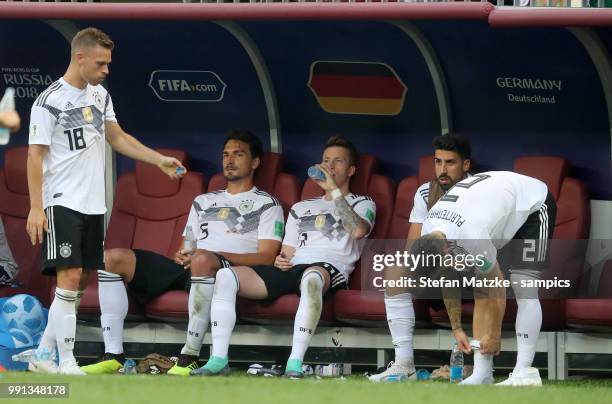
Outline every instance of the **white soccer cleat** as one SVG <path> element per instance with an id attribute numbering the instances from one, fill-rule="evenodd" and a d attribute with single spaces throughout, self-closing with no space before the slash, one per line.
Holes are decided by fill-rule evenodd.
<path id="1" fill-rule="evenodd" d="M 494 383 L 494 380 L 492 374 L 483 377 L 483 376 L 472 374 L 472 375 L 461 382 L 460 381 L 459 385 L 489 385 Z"/>
<path id="2" fill-rule="evenodd" d="M 510 374 L 508 379 L 502 382 L 496 384 L 496 386 L 542 386 L 542 381 L 538 369 L 533 367 L 529 367 L 527 368 L 523 368 Z"/>
<path id="3" fill-rule="evenodd" d="M 28 361 L 28 370 L 35 373 L 39 373 L 54 374 L 58 373 L 58 367 L 54 360 L 44 360 L 33 358 Z"/>
<path id="4" fill-rule="evenodd" d="M 58 373 L 64 375 L 86 375 L 86 374 L 78 365 L 76 361 L 77 360 L 72 359 L 61 363 L 59 367 Z"/>
<path id="5" fill-rule="evenodd" d="M 368 377 L 369 381 L 376 382 L 397 381 L 399 376 L 401 378 L 405 377 L 407 381 L 408 380 L 416 380 L 416 369 L 413 367 L 408 367 L 395 362 L 390 362 L 386 370 L 378 374 L 373 375 Z"/>

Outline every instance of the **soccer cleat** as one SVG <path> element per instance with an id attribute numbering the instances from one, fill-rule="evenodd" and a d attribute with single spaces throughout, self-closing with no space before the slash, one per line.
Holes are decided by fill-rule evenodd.
<path id="1" fill-rule="evenodd" d="M 81 370 L 87 374 L 93 375 L 104 374 L 113 374 L 118 373 L 118 370 L 123 367 L 122 363 L 124 362 L 124 355 L 120 354 L 104 353 L 98 360 L 96 363 L 89 365 L 81 367 Z"/>
<path id="2" fill-rule="evenodd" d="M 169 369 L 167 373 L 168 375 L 183 376 L 189 376 L 190 372 L 198 368 L 198 356 L 187 355 L 181 354 L 176 364 Z"/>
<path id="3" fill-rule="evenodd" d="M 189 374 L 193 376 L 225 376 L 229 375 L 230 371 L 229 367 L 228 358 L 224 358 L 213 356 L 212 355 L 205 365 L 197 369 L 192 370 Z"/>
<path id="4" fill-rule="evenodd" d="M 60 363 L 58 373 L 64 375 L 86 375 L 86 373 L 79 367 L 75 359 L 71 359 Z"/>
<path id="5" fill-rule="evenodd" d="M 302 360 L 298 359 L 289 359 L 285 368 L 285 376 L 291 379 L 300 379 L 304 377 L 304 372 L 302 366 Z"/>
<path id="6" fill-rule="evenodd" d="M 487 376 L 482 376 L 474 374 L 472 374 L 472 375 L 461 382 L 460 381 L 459 385 L 486 385 L 493 384 L 494 380 L 492 374 L 488 374 Z"/>
<path id="7" fill-rule="evenodd" d="M 538 369 L 533 367 L 529 367 L 527 368 L 523 368 L 511 373 L 510 374 L 507 380 L 496 384 L 496 386 L 542 386 L 542 381 Z"/>
<path id="8" fill-rule="evenodd" d="M 416 369 L 413 367 L 405 366 L 401 364 L 394 362 L 390 362 L 386 370 L 378 374 L 372 375 L 367 378 L 371 381 L 378 383 L 378 382 L 395 381 L 405 376 L 406 380 L 416 380 Z"/>

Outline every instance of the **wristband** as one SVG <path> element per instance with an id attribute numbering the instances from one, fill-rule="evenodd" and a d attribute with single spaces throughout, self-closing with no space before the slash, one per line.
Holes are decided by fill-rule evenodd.
<path id="1" fill-rule="evenodd" d="M 336 188 L 330 192 L 333 200 L 338 199 L 342 197 L 342 192 L 337 188 Z"/>

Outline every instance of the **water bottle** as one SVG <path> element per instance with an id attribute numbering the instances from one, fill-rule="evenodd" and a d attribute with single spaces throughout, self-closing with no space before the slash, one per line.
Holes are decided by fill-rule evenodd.
<path id="1" fill-rule="evenodd" d="M 136 362 L 132 359 L 128 359 L 124 362 L 123 369 L 123 373 L 124 375 L 137 374 L 136 366 Z"/>
<path id="2" fill-rule="evenodd" d="M 310 167 L 309 166 L 307 173 L 310 178 L 314 180 L 326 180 L 326 177 L 324 173 L 318 166 L 314 165 Z"/>
<path id="3" fill-rule="evenodd" d="M 458 383 L 462 381 L 463 377 L 463 371 L 464 363 L 463 352 L 458 348 L 457 344 L 454 344 L 451 354 L 450 361 L 450 383 Z"/>
<path id="4" fill-rule="evenodd" d="M 187 226 L 186 229 L 185 233 L 183 249 L 186 254 L 190 254 L 194 252 L 197 247 L 197 241 L 194 233 L 191 226 Z"/>
<path id="5" fill-rule="evenodd" d="M 14 96 L 15 92 L 14 88 L 10 87 L 6 89 L 6 90 L 4 95 L 0 101 L 0 112 L 9 111 L 15 111 L 15 100 Z M 10 137 L 10 130 L 7 128 L 0 128 L 0 145 L 5 145 L 9 143 Z"/>

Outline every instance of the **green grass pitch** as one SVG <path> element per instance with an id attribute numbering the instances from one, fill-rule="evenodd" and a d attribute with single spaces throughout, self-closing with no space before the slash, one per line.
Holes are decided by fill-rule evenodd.
<path id="1" fill-rule="evenodd" d="M 492 386 L 481 386 L 473 387 L 452 385 L 447 382 L 435 381 L 374 384 L 359 375 L 344 380 L 331 378 L 317 379 L 311 377 L 301 380 L 247 376 L 237 372 L 228 377 L 203 378 L 191 377 L 174 377 L 163 375 L 136 375 L 72 376 L 45 375 L 17 372 L 1 373 L 0 383 L 69 383 L 70 399 L 49 399 L 7 400 L 3 397 L 0 402 L 71 402 L 88 404 L 101 403 L 107 404 L 156 403 L 182 404 L 187 403 L 217 404 L 222 403 L 278 403 L 339 404 L 344 403 L 357 404 L 380 403 L 455 403 L 484 404 L 521 403 L 527 404 L 540 403 L 582 403 L 587 404 L 612 403 L 612 380 L 557 381 L 547 382 L 540 388 L 504 388 Z"/>

